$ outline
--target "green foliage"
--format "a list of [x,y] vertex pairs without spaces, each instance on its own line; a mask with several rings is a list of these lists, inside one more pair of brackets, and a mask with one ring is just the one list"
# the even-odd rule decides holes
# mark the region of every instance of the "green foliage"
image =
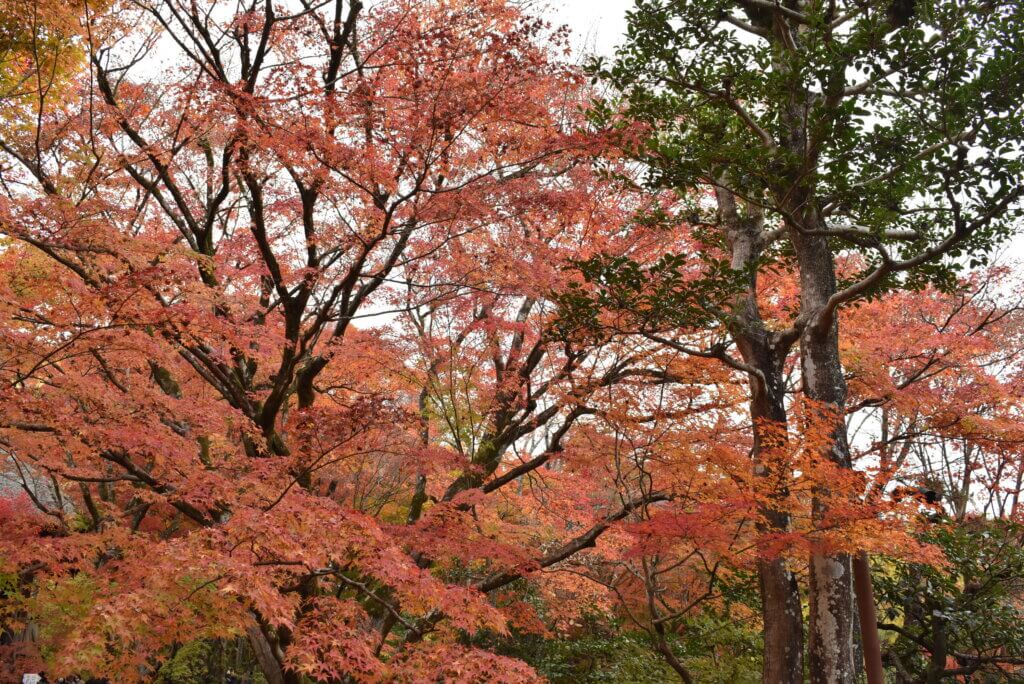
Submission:
[[557,297],[559,309],[559,329],[564,336],[600,330],[605,327],[599,319],[602,313],[609,312],[620,317],[617,327],[624,332],[656,333],[685,326],[714,327],[722,318],[720,308],[724,300],[741,290],[748,276],[746,272],[731,269],[727,262],[704,255],[696,265],[693,255],[669,253],[664,255],[651,265],[645,266],[628,257],[600,255],[573,263],[590,287],[584,288],[574,283]]
[[[28,611],[39,627],[41,651],[48,661],[56,654],[55,649],[47,644],[59,642],[58,636],[69,632],[88,617],[99,597],[99,585],[87,575],[80,574],[66,579],[47,581],[36,594],[26,600]],[[87,658],[90,654],[84,652],[77,654],[82,659]],[[96,645],[89,645],[94,651],[100,647]]]
[[761,681],[762,660],[761,632],[754,625],[740,622],[718,611],[710,609],[687,621],[678,642],[675,652],[691,671],[697,681],[713,684],[753,684]]
[[894,638],[888,646],[887,656],[894,669],[901,669],[916,677],[941,676],[941,668],[929,662],[928,653],[940,652],[953,658],[959,668],[971,669],[966,674],[998,673],[1001,665],[1010,665],[1024,657],[1024,526],[1006,521],[973,520],[961,525],[938,525],[924,535],[922,541],[940,546],[949,562],[945,567],[878,561],[875,565],[875,588],[880,607],[879,619]]
[[5,596],[9,593],[13,592],[17,589],[18,583],[17,573],[5,572],[0,574],[0,596]]
[[883,265],[886,273],[862,293],[870,297],[891,286],[920,287],[929,282],[952,288],[958,268],[985,263],[987,252],[1017,224],[1024,192],[1024,5],[976,0],[916,0],[897,13],[891,0],[802,3],[797,7],[723,0],[638,0],[628,17],[627,41],[612,63],[594,62],[591,73],[617,87],[621,101],[606,103],[594,113],[597,121],[612,124],[620,107],[651,132],[633,152],[648,165],[648,184],[685,193],[697,186],[718,185],[761,206],[789,228],[788,239],[803,230],[830,237],[833,250],[859,253],[863,274]]
[[173,656],[162,665],[156,676],[156,684],[206,684],[224,681],[227,672],[232,669],[236,674],[243,675],[255,684],[263,684],[265,680],[249,650],[241,640],[197,640],[185,644],[176,650]]
[[[589,613],[581,618],[581,625],[571,634],[547,638],[534,634],[513,633],[511,637],[497,640],[493,645],[499,653],[524,660],[554,684],[620,683],[625,684],[661,683],[678,680],[678,676],[659,653],[647,632],[629,630],[630,624],[608,616]],[[681,623],[676,633],[669,635],[669,643],[674,652],[698,681],[714,684],[752,684],[761,680],[761,634],[756,620],[737,620],[728,605],[721,608],[710,607]],[[741,613],[756,615],[759,600],[752,575],[723,587],[729,601],[745,604]],[[532,598],[527,594],[523,599],[532,603]]]
[[196,641],[185,645],[177,651],[173,658],[169,660],[160,668],[157,679],[158,684],[201,684],[212,680],[211,666],[214,654],[214,643],[207,641]]
[[547,639],[533,635],[522,635],[507,643],[501,653],[523,659],[554,684],[586,684],[593,683],[614,684],[657,684],[678,679],[676,675],[653,649],[646,635],[638,633],[611,634],[595,629],[588,628],[576,637]]
[[[678,680],[678,676],[657,652],[646,633],[631,631],[623,632],[587,619],[584,627],[576,635],[554,638],[545,638],[534,635],[518,635],[502,644],[499,650],[502,654],[522,659],[555,684],[617,683],[626,684],[659,683]],[[761,678],[761,656],[760,633],[756,626],[739,622],[715,611],[708,611],[686,622],[680,633],[669,640],[673,650],[698,681],[714,684],[742,684],[759,682]]]
[[696,681],[714,684],[751,684],[761,681],[762,663],[762,639],[760,623],[756,616],[760,613],[761,603],[756,572],[739,570],[721,579],[718,585],[722,600],[721,604],[706,604],[700,612],[685,618],[677,632],[677,638],[673,646],[675,653],[691,672]]

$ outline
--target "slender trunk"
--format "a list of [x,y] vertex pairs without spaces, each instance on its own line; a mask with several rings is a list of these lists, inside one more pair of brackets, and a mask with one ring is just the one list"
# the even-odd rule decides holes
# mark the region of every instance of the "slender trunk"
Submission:
[[931,618],[932,634],[932,651],[926,675],[926,684],[939,684],[943,679],[947,655],[946,631],[944,618],[934,614]]
[[880,642],[877,627],[877,615],[870,572],[870,564],[866,552],[861,551],[854,556],[853,563],[854,578],[863,654],[867,684],[884,684],[884,672],[882,663]]
[[667,642],[665,637],[663,625],[658,625],[655,637],[655,645],[657,649],[676,673],[684,684],[694,684],[694,679],[689,671],[676,656]]
[[[427,480],[426,475],[422,472],[418,472],[414,491],[406,521],[407,524],[415,524],[422,516],[423,507],[427,500],[426,486]],[[428,401],[429,397],[428,390],[429,385],[425,385],[419,394],[418,405],[421,423],[420,434],[420,444],[425,450],[430,444],[430,431]]]
[[1013,492],[1012,503],[1010,511],[1010,518],[1016,518],[1017,514],[1021,491],[1024,484],[1024,469],[1018,469],[1016,478],[1015,487]]
[[962,522],[966,517],[967,510],[970,499],[970,493],[972,476],[971,461],[973,456],[971,445],[964,439],[963,452],[964,456],[963,475],[961,479],[959,493],[956,504],[956,510],[955,514],[957,522]]

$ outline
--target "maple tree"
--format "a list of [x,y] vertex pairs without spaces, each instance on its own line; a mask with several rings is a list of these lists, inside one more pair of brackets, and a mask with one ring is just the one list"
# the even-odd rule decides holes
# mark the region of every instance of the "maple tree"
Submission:
[[[949,506],[954,534],[969,533],[973,515],[1020,516],[1020,312],[1002,293],[1020,291],[1006,268],[978,270],[960,280],[928,265],[916,292],[855,289],[821,339],[807,340],[807,265],[781,245],[800,241],[765,187],[752,194],[716,176],[711,186],[689,183],[672,145],[708,151],[658,118],[677,110],[637,89],[628,109],[597,102],[582,73],[564,61],[567,35],[504,0],[248,3],[167,0],[55,4],[0,4],[0,19],[28,32],[3,33],[4,89],[10,108],[0,122],[0,472],[0,583],[5,666],[103,674],[125,681],[173,677],[174,665],[230,652],[272,682],[537,681],[553,673],[524,643],[561,643],[571,651],[599,631],[642,663],[623,677],[730,680],[717,666],[723,629],[747,644],[764,630],[763,680],[802,680],[804,610],[821,624],[821,563],[862,551],[885,554],[876,567],[943,569],[944,540],[929,531],[938,506]],[[853,233],[834,266],[838,283],[890,276],[919,265],[875,260],[878,243]],[[1017,187],[1001,176],[1015,163],[1009,151],[991,165],[993,216],[963,239],[996,238]],[[807,375],[823,345],[850,396],[822,396]],[[984,644],[957,648],[965,663],[990,665],[998,655]],[[813,634],[809,670],[816,678],[842,666],[825,662]],[[922,238],[906,248],[945,252]],[[908,659],[899,640],[886,653]]]
[[[841,350],[852,394],[845,421],[851,426],[852,459],[860,474],[852,476],[816,456],[830,441],[831,412],[798,400],[798,364],[792,351],[783,366],[785,410],[793,416],[785,437],[737,414],[744,393],[742,358],[721,358],[730,352],[729,343],[709,344],[708,339],[727,339],[728,329],[684,328],[685,318],[672,318],[665,308],[641,302],[631,274],[639,264],[597,259],[583,265],[583,272],[601,286],[590,298],[574,293],[566,300],[570,320],[587,320],[597,306],[605,308],[603,327],[634,330],[684,357],[727,373],[708,380],[716,392],[731,385],[732,402],[721,407],[729,432],[720,424],[712,435],[693,423],[679,428],[699,445],[716,444],[714,459],[680,469],[694,486],[671,489],[683,511],[659,510],[649,517],[662,522],[639,524],[647,540],[624,555],[582,568],[615,592],[631,621],[654,635],[654,642],[687,681],[696,658],[672,652],[665,636],[692,626],[703,604],[714,605],[727,576],[752,569],[752,563],[773,558],[799,576],[805,572],[798,555],[824,545],[832,549],[869,549],[906,568],[927,558],[940,563],[936,550],[921,544],[934,542],[916,508],[946,501],[957,521],[967,514],[1012,515],[1021,489],[1015,482],[1020,464],[1019,371],[1021,358],[1018,289],[1012,268],[1000,267],[974,273],[949,294],[931,288],[920,292],[895,292],[848,310]],[[657,419],[663,423],[649,444],[630,438],[627,444],[651,455],[636,461],[647,477],[665,476],[664,459],[677,448],[678,436],[664,425],[678,419],[692,403],[668,397]],[[768,271],[761,277],[757,306],[767,321],[784,319],[798,305],[799,285],[792,273]],[[748,452],[758,429],[767,433],[774,446],[758,453],[776,472],[785,474],[783,499],[775,487],[750,486]],[[722,502],[741,503],[738,543],[724,554],[714,540],[728,530],[715,525],[729,519]],[[833,493],[827,526],[815,521],[811,506],[824,482]],[[770,527],[752,528],[766,510],[782,512],[789,521],[786,534]],[[697,577],[673,586],[672,575],[659,569],[661,563],[684,575],[687,570],[672,550],[693,561]],[[667,286],[654,265],[638,280],[644,288]],[[659,297],[659,302],[689,294],[686,286]],[[700,405],[700,418],[707,421],[716,407]],[[688,609],[660,613],[675,599]],[[727,475],[708,482],[694,477],[694,473]],[[972,498],[967,491],[974,478],[979,481]],[[677,363],[674,380],[685,381]],[[858,268],[855,260],[843,265],[846,270]],[[673,333],[659,332],[656,326],[672,327]]]
[[943,550],[943,563],[930,567],[914,562],[876,561],[874,574],[880,586],[880,628],[892,635],[882,655],[897,681],[935,681],[978,672],[1010,676],[1016,667],[1018,640],[1013,629],[1019,604],[1018,538],[1012,520],[1020,518],[1015,504],[1020,495],[1021,437],[1019,415],[1019,381],[1021,364],[1019,286],[1012,268],[998,266],[970,274],[955,292],[896,293],[849,311],[843,359],[849,375],[851,398],[849,419],[855,463],[872,475],[866,496],[885,496],[917,502],[929,524],[920,539]]
[[55,2],[51,0],[5,1],[0,6],[0,101],[4,104],[6,124],[16,126],[15,112],[21,116],[36,114],[40,105],[45,106],[46,100],[56,96],[81,64],[82,52],[75,39],[82,33],[79,19],[85,4],[77,2]]
[[[505,630],[506,617],[484,597],[537,564],[550,564],[591,543],[609,524],[600,513],[595,528],[540,559],[470,530],[473,490],[494,474],[509,446],[565,413],[540,395],[558,392],[581,358],[569,357],[566,369],[546,360],[546,344],[498,317],[484,321],[482,349],[505,341],[489,406],[473,396],[477,424],[452,424],[443,449],[417,428],[427,411],[442,416],[447,408],[435,385],[461,371],[436,358],[421,324],[426,382],[411,364],[381,365],[381,359],[407,344],[352,325],[389,307],[399,280],[414,291],[409,312],[479,283],[470,237],[494,244],[517,231],[552,236],[573,226],[599,232],[604,226],[580,205],[588,171],[573,160],[595,143],[575,135],[579,78],[552,56],[562,38],[503,2],[375,5],[339,2],[284,11],[268,2],[235,9],[174,2],[118,4],[90,16],[82,45],[90,64],[73,97],[40,103],[36,124],[6,132],[2,224],[5,235],[3,446],[16,478],[41,513],[4,527],[4,562],[28,579],[48,581],[26,604],[31,613],[60,603],[67,611],[45,617],[49,655],[60,665],[140,676],[179,640],[248,634],[268,681],[456,677],[472,682],[499,669],[510,682],[533,678],[528,668],[450,643],[458,631]],[[487,575],[469,586],[444,579],[451,562],[477,563],[488,557]],[[388,527],[387,506],[408,495],[408,472],[418,473],[406,526]],[[392,480],[357,481],[364,462],[392,472]],[[133,68],[157,58],[169,66],[142,81]],[[570,409],[550,438],[549,453],[581,411]],[[429,480],[434,506],[419,520]],[[496,312],[502,304],[480,300],[477,311]],[[467,433],[478,445],[458,452]],[[486,316],[471,315],[466,334]]]
[[[0,427],[12,477],[37,509],[5,528],[4,563],[37,588],[17,604],[45,628],[44,655],[57,666],[144,677],[182,640],[247,637],[268,681],[453,677],[470,682],[499,667],[513,681],[532,678],[529,669],[452,643],[460,632],[504,631],[521,606],[488,603],[485,594],[574,555],[658,493],[580,489],[578,482],[545,483],[565,497],[559,504],[507,488],[552,460],[594,393],[636,373],[651,375],[624,341],[608,338],[578,349],[559,336],[548,293],[567,277],[560,264],[598,248],[628,253],[658,251],[663,237],[642,227],[622,233],[641,200],[600,179],[591,164],[602,137],[580,134],[581,77],[552,57],[562,37],[503,2],[308,6],[286,15],[268,3],[239,13],[159,1],[91,15],[82,42],[90,63],[72,98],[39,101],[36,125],[9,131],[3,208],[5,422]],[[154,41],[178,59],[150,80],[139,80]],[[397,314],[400,323],[360,329],[354,322]]]
[[[853,310],[849,313],[850,329],[842,348],[851,388],[850,419],[855,436],[863,426],[870,438],[861,442],[854,455],[857,462],[872,462],[876,492],[895,484],[932,490],[954,519],[963,521],[968,512],[1003,518],[1015,515],[1013,502],[1019,499],[1019,464],[1021,440],[1018,407],[1021,356],[1019,286],[1010,269],[998,267],[974,273],[954,295],[936,292],[895,294]],[[981,491],[971,492],[975,480]]]

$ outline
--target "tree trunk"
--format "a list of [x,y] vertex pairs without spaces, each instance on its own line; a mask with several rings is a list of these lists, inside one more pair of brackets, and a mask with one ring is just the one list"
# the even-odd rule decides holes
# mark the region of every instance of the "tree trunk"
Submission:
[[254,625],[247,629],[247,635],[260,668],[268,684],[284,684],[284,674],[269,641],[258,626]]
[[[767,330],[760,315],[757,298],[756,263],[762,248],[763,213],[748,205],[746,215],[741,216],[734,194],[720,188],[716,192],[719,213],[731,250],[731,267],[736,270],[752,268],[747,291],[733,305],[734,320],[729,330],[745,363],[757,373],[750,376],[750,412],[754,441],[751,455],[755,476],[768,479],[773,498],[781,502],[788,494],[787,485],[791,475],[786,468],[781,472],[765,459],[766,452],[784,441],[787,422],[785,403],[784,363],[793,340],[783,340],[778,333]],[[763,639],[763,663],[762,680],[764,684],[798,684],[803,681],[803,617],[798,583],[783,558],[762,555],[758,561],[759,590],[762,601]],[[782,506],[769,506],[761,511],[764,521],[757,526],[760,535],[789,531],[789,516]]]
[[798,684],[803,681],[803,623],[798,584],[794,574],[787,568],[784,559],[764,559],[758,562],[759,584],[762,601],[762,615],[764,624],[762,684]]
[[[765,556],[758,560],[759,587],[761,596],[764,631],[762,684],[798,684],[803,681],[803,617],[799,589],[795,575],[787,566],[784,558]],[[768,357],[756,366],[764,375],[768,391],[754,390],[751,405],[751,416],[754,422],[755,443],[753,456],[755,473],[758,477],[771,478],[778,499],[785,495],[785,483],[790,474],[777,472],[765,463],[764,453],[779,436],[777,432],[767,431],[765,421],[770,421],[776,431],[784,429],[787,420],[783,394],[782,359]],[[758,533],[765,534],[788,531],[790,524],[789,515],[783,510],[770,508],[761,512],[766,522],[759,524]],[[762,351],[773,352],[764,344]]]
[[853,559],[854,580],[864,663],[867,684],[884,684],[884,673],[881,657],[881,650],[877,624],[877,615],[867,552],[861,551],[856,554]]
[[664,625],[660,624],[656,624],[655,643],[655,647],[662,655],[670,666],[676,672],[683,684],[694,684],[694,679],[689,671],[676,656],[666,641]]
[[[801,337],[801,365],[804,395],[836,411],[827,456],[838,466],[849,468],[851,464],[844,415],[847,388],[839,354],[838,323],[834,314],[823,321],[818,317],[826,308],[828,300],[837,290],[834,260],[826,238],[803,235],[801,230],[815,229],[821,224],[813,210],[806,213],[800,227],[790,226],[790,233],[796,252],[800,273],[801,311],[806,317]],[[853,584],[851,555],[844,553],[834,554],[823,548],[812,553],[809,570],[810,578],[808,656],[810,681],[825,684],[853,684],[855,677],[853,631]],[[826,483],[818,483],[812,504],[812,515],[815,523],[822,522],[827,512],[827,501],[831,493]]]
[[932,636],[932,650],[926,675],[926,684],[940,684],[943,678],[947,656],[947,648],[945,618],[933,614],[931,618]]

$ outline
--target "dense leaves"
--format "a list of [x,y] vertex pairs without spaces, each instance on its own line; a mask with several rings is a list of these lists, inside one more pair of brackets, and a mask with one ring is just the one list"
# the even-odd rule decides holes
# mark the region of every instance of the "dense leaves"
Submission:
[[[921,18],[888,32],[877,6],[856,9],[835,32],[819,13],[746,5],[747,20],[718,3],[639,3],[619,62],[600,73],[622,89],[622,102],[601,101],[566,58],[566,34],[504,0],[289,3],[162,0],[56,5],[0,2],[0,353],[0,575],[3,676],[39,669],[136,681],[221,678],[231,666],[272,683],[349,682],[720,681],[771,680],[776,664],[757,645],[784,620],[797,631],[791,650],[800,664],[805,588],[823,559],[867,550],[878,555],[886,620],[914,632],[886,645],[892,661],[921,672],[928,609],[893,600],[908,584],[933,575],[946,603],[960,605],[967,588],[950,574],[1001,577],[1007,566],[970,560],[991,556],[979,517],[1021,517],[1021,289],[1004,267],[956,276],[946,266],[896,276],[934,258],[985,248],[1014,220],[1019,183],[1016,10],[921,6]],[[811,108],[821,135],[815,188],[845,296],[811,304],[780,177],[791,161],[764,141],[786,130],[770,105],[793,77],[826,94],[852,68],[870,80],[849,97],[869,99],[883,120],[870,126],[843,100]],[[1000,605],[976,642],[949,628],[959,666],[1012,665],[1018,643],[994,653],[996,638],[1017,639],[1010,624],[1019,587],[1001,578],[987,595]],[[780,13],[808,36],[807,63],[779,69],[768,46],[734,35],[759,24],[758,11]],[[815,395],[808,329],[830,329],[843,397]],[[942,75],[936,102],[917,110],[917,89]],[[701,95],[691,85],[736,72]],[[765,587],[784,588],[782,617]],[[1020,546],[1007,524],[999,544]],[[826,318],[844,312],[842,335]],[[935,527],[941,505],[951,526]]]

